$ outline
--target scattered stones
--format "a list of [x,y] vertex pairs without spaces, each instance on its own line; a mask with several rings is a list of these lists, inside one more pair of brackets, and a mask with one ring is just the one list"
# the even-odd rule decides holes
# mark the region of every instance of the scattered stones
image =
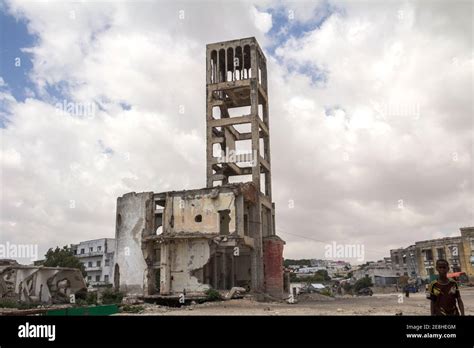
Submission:
[[225,295],[225,299],[240,298],[242,297],[242,294],[246,292],[246,289],[241,287],[232,287],[230,291]]
[[127,305],[133,305],[142,304],[145,302],[133,296],[127,296],[122,299],[122,304]]

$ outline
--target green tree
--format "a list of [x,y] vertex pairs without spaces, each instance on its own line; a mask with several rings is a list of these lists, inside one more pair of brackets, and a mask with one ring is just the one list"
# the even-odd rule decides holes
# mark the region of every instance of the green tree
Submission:
[[328,274],[327,270],[318,270],[315,274],[315,280],[320,281],[327,281],[331,280],[331,278]]
[[64,245],[63,248],[56,247],[54,250],[50,248],[45,255],[45,260],[43,265],[47,267],[61,267],[76,268],[81,270],[83,276],[86,276],[85,268],[82,262],[76,257],[74,255],[70,247]]
[[345,292],[349,294],[352,294],[353,292],[353,287],[349,282],[345,282],[343,286]]
[[356,281],[356,282],[354,285],[354,289],[356,293],[361,289],[373,286],[372,279],[367,276],[365,277],[360,279]]
[[290,282],[299,282],[314,283],[318,283],[325,282],[331,280],[326,270],[318,270],[316,273],[310,276],[303,277],[299,278],[296,273],[290,273]]
[[311,259],[301,259],[297,260],[291,259],[284,259],[284,267],[287,267],[291,265],[301,265],[299,266],[306,265],[311,265]]
[[299,279],[295,273],[290,273],[290,282],[298,282],[302,280],[300,279]]

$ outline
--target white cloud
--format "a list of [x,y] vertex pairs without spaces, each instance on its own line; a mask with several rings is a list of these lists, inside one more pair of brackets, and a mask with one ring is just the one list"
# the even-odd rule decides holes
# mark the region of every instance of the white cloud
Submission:
[[[439,236],[455,234],[460,226],[473,225],[472,140],[472,38],[469,7],[464,3],[395,2],[382,6],[369,1],[320,4],[269,2],[254,4],[232,2],[226,6],[198,4],[146,3],[27,3],[12,1],[11,13],[28,19],[29,30],[40,38],[30,51],[34,66],[31,76],[40,91],[41,100],[31,97],[19,103],[3,88],[0,97],[11,113],[7,127],[2,129],[1,172],[2,189],[0,226],[3,238],[19,243],[37,240],[42,253],[49,246],[114,235],[115,198],[129,191],[161,191],[205,186],[205,66],[205,43],[255,35],[264,48],[275,44],[275,38],[267,35],[274,24],[268,8],[293,9],[298,23],[306,23],[328,14],[328,8],[339,8],[319,27],[282,42],[274,56],[267,55],[269,72],[273,186],[278,231],[286,241],[286,257],[323,257],[325,241],[364,243],[367,256],[372,259],[388,256],[388,249]],[[60,83],[66,102],[97,103],[93,117],[58,114],[46,87]],[[185,20],[178,18],[179,9],[185,10]],[[324,75],[322,80],[311,73]]]
[[269,13],[259,11],[254,5],[251,9],[252,13],[252,15],[254,18],[256,28],[262,32],[263,33],[267,33],[272,27],[272,15]]

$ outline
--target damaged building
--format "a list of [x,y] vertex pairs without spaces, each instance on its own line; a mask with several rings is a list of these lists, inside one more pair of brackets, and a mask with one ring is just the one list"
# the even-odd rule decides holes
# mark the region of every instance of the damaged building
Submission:
[[70,295],[86,290],[86,283],[80,270],[75,268],[34,266],[24,265],[19,264],[14,260],[6,260],[0,260],[0,298],[27,303],[44,303],[49,304],[70,302]]
[[157,193],[152,192],[128,193],[118,198],[116,216],[116,249],[114,271],[114,283],[116,288],[127,293],[142,296],[169,296],[201,294],[208,289],[228,290],[234,287],[242,287],[253,293],[265,293],[278,298],[283,298],[283,241],[275,234],[275,207],[272,201],[269,119],[266,58],[254,37],[206,45],[206,79],[207,179],[205,188]]

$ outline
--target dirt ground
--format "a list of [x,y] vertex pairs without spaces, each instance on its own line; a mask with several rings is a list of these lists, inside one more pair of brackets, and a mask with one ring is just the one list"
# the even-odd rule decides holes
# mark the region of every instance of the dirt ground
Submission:
[[[312,296],[299,297],[298,302],[293,304],[272,302],[257,302],[249,298],[231,300],[223,302],[211,302],[186,306],[179,308],[173,308],[144,303],[144,311],[137,315],[255,315],[397,315],[430,315],[429,302],[423,293],[410,294],[409,298],[403,297],[403,303],[399,303],[399,297],[397,293],[381,294],[376,294],[372,296],[354,297],[349,296],[332,298]],[[461,288],[461,294],[465,307],[466,315],[474,315],[474,287],[469,288]]]

